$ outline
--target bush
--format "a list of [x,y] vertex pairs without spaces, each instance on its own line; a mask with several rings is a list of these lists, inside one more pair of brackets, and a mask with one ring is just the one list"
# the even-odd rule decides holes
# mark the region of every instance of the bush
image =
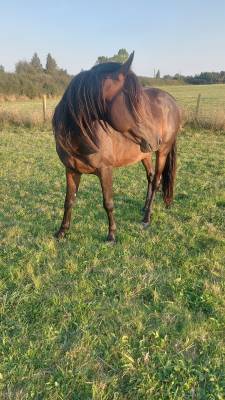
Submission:
[[38,97],[44,94],[55,96],[61,95],[65,89],[71,79],[71,77],[66,72],[58,71],[53,74],[49,74],[45,72],[39,72],[30,70],[29,72],[10,73],[0,72],[0,95],[12,95],[26,96],[30,98]]

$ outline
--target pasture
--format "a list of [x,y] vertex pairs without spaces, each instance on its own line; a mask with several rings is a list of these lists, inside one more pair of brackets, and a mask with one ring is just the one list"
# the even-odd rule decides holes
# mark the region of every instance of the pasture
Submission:
[[[175,85],[160,86],[160,89],[165,90],[174,96],[185,112],[187,120],[192,120],[194,116],[195,112],[198,95],[200,92],[201,96],[200,106],[198,116],[200,125],[214,128],[219,127],[225,128],[225,89],[223,84],[219,84],[215,85]],[[8,119],[9,121],[14,122],[19,126],[22,122],[29,126],[38,125],[43,121],[42,106],[42,99],[35,99],[32,100],[0,101],[0,122]],[[58,99],[47,99],[47,118],[50,119],[54,108],[58,101]]]
[[[154,215],[151,227],[147,230],[142,229],[140,222],[146,187],[145,173],[141,164],[116,170],[114,174],[114,193],[117,227],[117,245],[111,246],[106,245],[107,219],[102,204],[101,191],[98,179],[93,176],[83,176],[73,214],[71,230],[66,239],[58,242],[52,236],[61,223],[65,190],[64,168],[57,157],[51,132],[45,128],[27,128],[8,126],[1,129],[1,234],[2,238],[1,273],[1,346],[0,383],[2,399],[69,399],[120,400],[124,399],[179,400],[187,399],[222,400],[225,392],[224,299],[225,231],[225,167],[224,160],[225,134],[186,128],[180,134],[178,140],[178,168],[175,200],[172,209],[165,209],[159,192],[154,205]],[[192,105],[192,96],[196,99],[199,87],[171,87],[171,92],[187,104]],[[218,98],[222,106],[225,100],[224,91],[217,84]],[[214,86],[204,87],[206,91],[215,90]],[[31,107],[31,103],[27,102],[22,107]],[[7,107],[14,107],[14,103],[7,103]]]

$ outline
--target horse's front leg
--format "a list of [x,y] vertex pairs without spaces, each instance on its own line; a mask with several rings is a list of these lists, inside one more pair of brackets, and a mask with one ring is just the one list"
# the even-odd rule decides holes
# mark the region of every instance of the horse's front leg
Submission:
[[72,208],[79,186],[81,175],[80,173],[74,172],[68,169],[66,169],[66,181],[67,185],[66,190],[66,194],[64,206],[64,213],[62,222],[60,228],[55,235],[56,238],[63,238],[70,227]]
[[113,213],[114,209],[113,197],[112,180],[113,182],[112,175],[112,168],[110,167],[102,167],[98,172],[98,174],[101,184],[103,196],[103,205],[107,213],[109,225],[109,229],[107,239],[108,241],[113,243],[115,242],[115,238],[116,226]]

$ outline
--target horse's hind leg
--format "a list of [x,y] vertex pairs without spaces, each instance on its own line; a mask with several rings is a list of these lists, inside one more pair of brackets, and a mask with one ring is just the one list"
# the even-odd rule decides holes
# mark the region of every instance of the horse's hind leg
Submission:
[[147,191],[146,196],[145,204],[143,208],[143,212],[145,212],[147,207],[150,200],[152,189],[152,184],[154,173],[154,168],[152,162],[152,155],[150,154],[148,154],[148,156],[142,160],[142,163],[145,169],[148,183]]
[[166,207],[170,206],[173,200],[174,188],[176,173],[176,142],[175,140],[171,147],[170,151],[167,156],[165,166],[162,173],[162,191],[164,203],[165,203]]
[[78,190],[81,176],[81,174],[72,171],[68,169],[66,169],[66,179],[67,185],[66,190],[66,194],[64,206],[64,213],[63,218],[60,229],[58,231],[55,235],[55,237],[59,238],[63,238],[68,230],[69,230],[71,219],[72,207],[75,200],[76,194]]
[[107,239],[110,242],[115,242],[115,238],[116,226],[113,213],[114,208],[112,188],[112,168],[108,167],[104,167],[104,168],[99,169],[98,174],[101,184],[103,196],[103,205],[107,213],[109,225],[109,229]]
[[152,184],[152,190],[150,196],[145,213],[143,220],[143,226],[146,227],[150,224],[150,220],[152,213],[153,203],[155,196],[156,193],[160,185],[162,173],[165,166],[166,161],[167,157],[167,153],[161,153],[157,152],[156,154],[156,158],[155,173]]

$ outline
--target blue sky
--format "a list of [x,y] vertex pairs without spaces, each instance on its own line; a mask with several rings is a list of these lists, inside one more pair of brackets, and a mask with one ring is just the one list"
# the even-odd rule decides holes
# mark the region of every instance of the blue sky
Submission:
[[9,0],[1,2],[0,25],[0,64],[4,65],[6,69],[12,71],[17,61],[23,59],[29,60],[36,51],[44,64],[46,55],[49,51],[60,67],[65,68],[72,74],[78,73],[82,69],[88,69],[93,65],[99,55],[111,56],[121,48],[125,48],[130,52],[135,49],[135,60],[132,69],[139,74],[152,76],[154,68],[160,69],[161,74],[174,73],[193,74],[202,71],[225,70],[225,0],[148,0],[123,0],[69,1],[45,0],[15,1]]

